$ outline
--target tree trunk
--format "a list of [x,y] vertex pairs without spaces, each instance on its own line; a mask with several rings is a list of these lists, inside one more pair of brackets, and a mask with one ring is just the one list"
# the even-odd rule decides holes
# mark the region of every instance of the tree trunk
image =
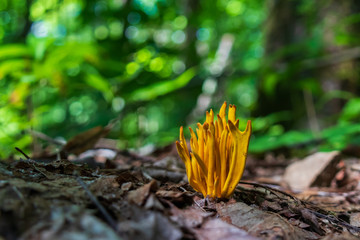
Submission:
[[[328,0],[326,6],[319,11],[319,18],[323,20],[323,33],[324,55],[335,55],[339,52],[343,52],[347,49],[358,46],[360,24],[358,20],[353,23],[351,23],[345,20],[348,19],[354,14],[358,14],[360,9],[360,2],[355,0],[346,0],[340,1],[332,0]],[[319,69],[318,74],[322,88],[325,93],[332,91],[345,91],[357,94],[359,91],[357,82],[360,76],[358,71],[359,67],[359,55],[354,55],[342,60]],[[329,101],[324,108],[324,115],[331,115],[339,113],[341,111],[345,101],[344,99],[334,98]],[[349,55],[353,51],[349,51]]]

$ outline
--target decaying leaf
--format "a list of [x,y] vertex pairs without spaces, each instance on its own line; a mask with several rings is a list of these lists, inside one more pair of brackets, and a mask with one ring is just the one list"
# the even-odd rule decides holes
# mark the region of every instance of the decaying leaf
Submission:
[[300,161],[295,162],[287,167],[284,176],[284,181],[294,190],[305,190],[312,186],[330,186],[331,180],[334,178],[337,171],[336,165],[337,165],[341,158],[338,151],[335,151],[327,153],[315,153]]
[[76,206],[70,207],[61,207],[54,209],[51,213],[51,215],[39,222],[23,234],[21,238],[23,240],[42,240],[51,239],[56,240],[79,239],[86,239],[93,240],[97,239],[110,240],[121,240],[122,238],[115,233],[109,226],[99,219],[95,217],[88,212]]
[[156,191],[158,188],[158,182],[155,180],[154,180],[149,183],[135,190],[129,192],[128,195],[128,199],[129,201],[137,204],[138,205],[142,205],[150,194],[152,192],[156,192]]
[[157,212],[149,211],[144,214],[140,220],[136,221],[132,220],[133,221],[124,221],[119,224],[119,231],[123,234],[124,238],[129,240],[133,239],[152,240],[176,240],[181,239],[183,235],[181,231],[165,217]]
[[217,210],[219,215],[223,220],[240,228],[246,231],[252,235],[262,238],[269,239],[286,239],[290,240],[297,239],[318,239],[319,237],[317,234],[303,230],[303,229],[290,225],[287,220],[276,214],[265,212],[250,206],[241,202],[237,202],[232,204],[217,204]]
[[98,126],[91,129],[81,133],[75,136],[67,142],[65,146],[62,148],[62,152],[64,152],[68,154],[71,153],[77,155],[78,155],[84,152],[89,149],[93,148],[100,138],[104,137],[105,136],[109,133],[110,129],[110,128],[106,127]]
[[252,240],[261,239],[255,237],[251,235],[245,231],[234,226],[219,219],[212,219],[205,222],[200,229],[196,229],[195,231],[196,235],[199,240],[210,240],[214,239],[231,240],[236,240],[240,239],[245,240]]

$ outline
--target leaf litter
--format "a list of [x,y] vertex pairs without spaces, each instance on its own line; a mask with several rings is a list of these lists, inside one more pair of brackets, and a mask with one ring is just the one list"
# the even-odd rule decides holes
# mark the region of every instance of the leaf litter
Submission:
[[[10,160],[0,162],[0,239],[164,239],[169,240],[190,239],[357,239],[360,235],[359,205],[360,201],[359,187],[356,183],[360,178],[357,158],[336,154],[336,161],[328,160],[320,167],[332,175],[324,177],[324,170],[312,173],[312,181],[302,186],[301,191],[292,189],[288,181],[296,182],[296,178],[291,178],[291,174],[285,174],[285,167],[298,160],[285,158],[280,155],[269,158],[265,156],[250,156],[244,174],[244,180],[237,186],[232,199],[202,199],[201,195],[193,190],[186,179],[185,170],[172,145],[161,149],[156,149],[152,154],[145,156],[102,146],[105,152],[95,147],[99,141],[106,142],[103,138],[108,128],[95,128],[76,137],[61,149],[62,154],[44,152],[35,154],[32,158],[25,156],[25,160]],[[299,167],[296,174],[300,175],[307,169]],[[78,158],[86,153],[86,158]]]

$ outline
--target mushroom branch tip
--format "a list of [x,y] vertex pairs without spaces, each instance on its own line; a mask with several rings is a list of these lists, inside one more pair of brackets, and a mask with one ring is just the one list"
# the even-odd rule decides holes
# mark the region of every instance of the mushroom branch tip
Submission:
[[202,193],[204,197],[216,198],[230,198],[242,176],[245,166],[251,132],[251,121],[248,120],[247,125],[244,131],[239,131],[239,121],[235,116],[236,109],[236,105],[229,105],[228,115],[226,116],[227,103],[225,101],[216,117],[218,119],[214,121],[214,111],[206,112],[206,121],[202,124],[197,122],[197,127],[195,131],[191,128],[189,128],[191,136],[190,143],[191,151],[189,151],[185,137],[183,127],[180,127],[180,139],[176,143],[178,154],[185,164],[187,176],[190,184],[195,190]]

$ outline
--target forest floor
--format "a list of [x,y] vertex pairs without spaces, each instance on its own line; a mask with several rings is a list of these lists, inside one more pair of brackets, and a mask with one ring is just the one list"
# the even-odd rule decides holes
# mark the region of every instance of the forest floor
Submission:
[[154,150],[145,156],[125,151],[116,150],[111,140],[100,138],[104,136],[103,128],[96,128],[75,137],[62,147],[60,154],[52,154],[52,150],[47,149],[36,152],[29,158],[24,152],[24,159],[11,159],[0,161],[0,239],[140,239],[144,240],[211,239],[357,239],[360,235],[360,159],[340,152],[315,153],[303,158],[291,158],[284,149],[261,155],[249,155],[243,178],[231,199],[203,199],[201,194],[195,192],[187,182],[184,166],[178,156],[174,145]]

